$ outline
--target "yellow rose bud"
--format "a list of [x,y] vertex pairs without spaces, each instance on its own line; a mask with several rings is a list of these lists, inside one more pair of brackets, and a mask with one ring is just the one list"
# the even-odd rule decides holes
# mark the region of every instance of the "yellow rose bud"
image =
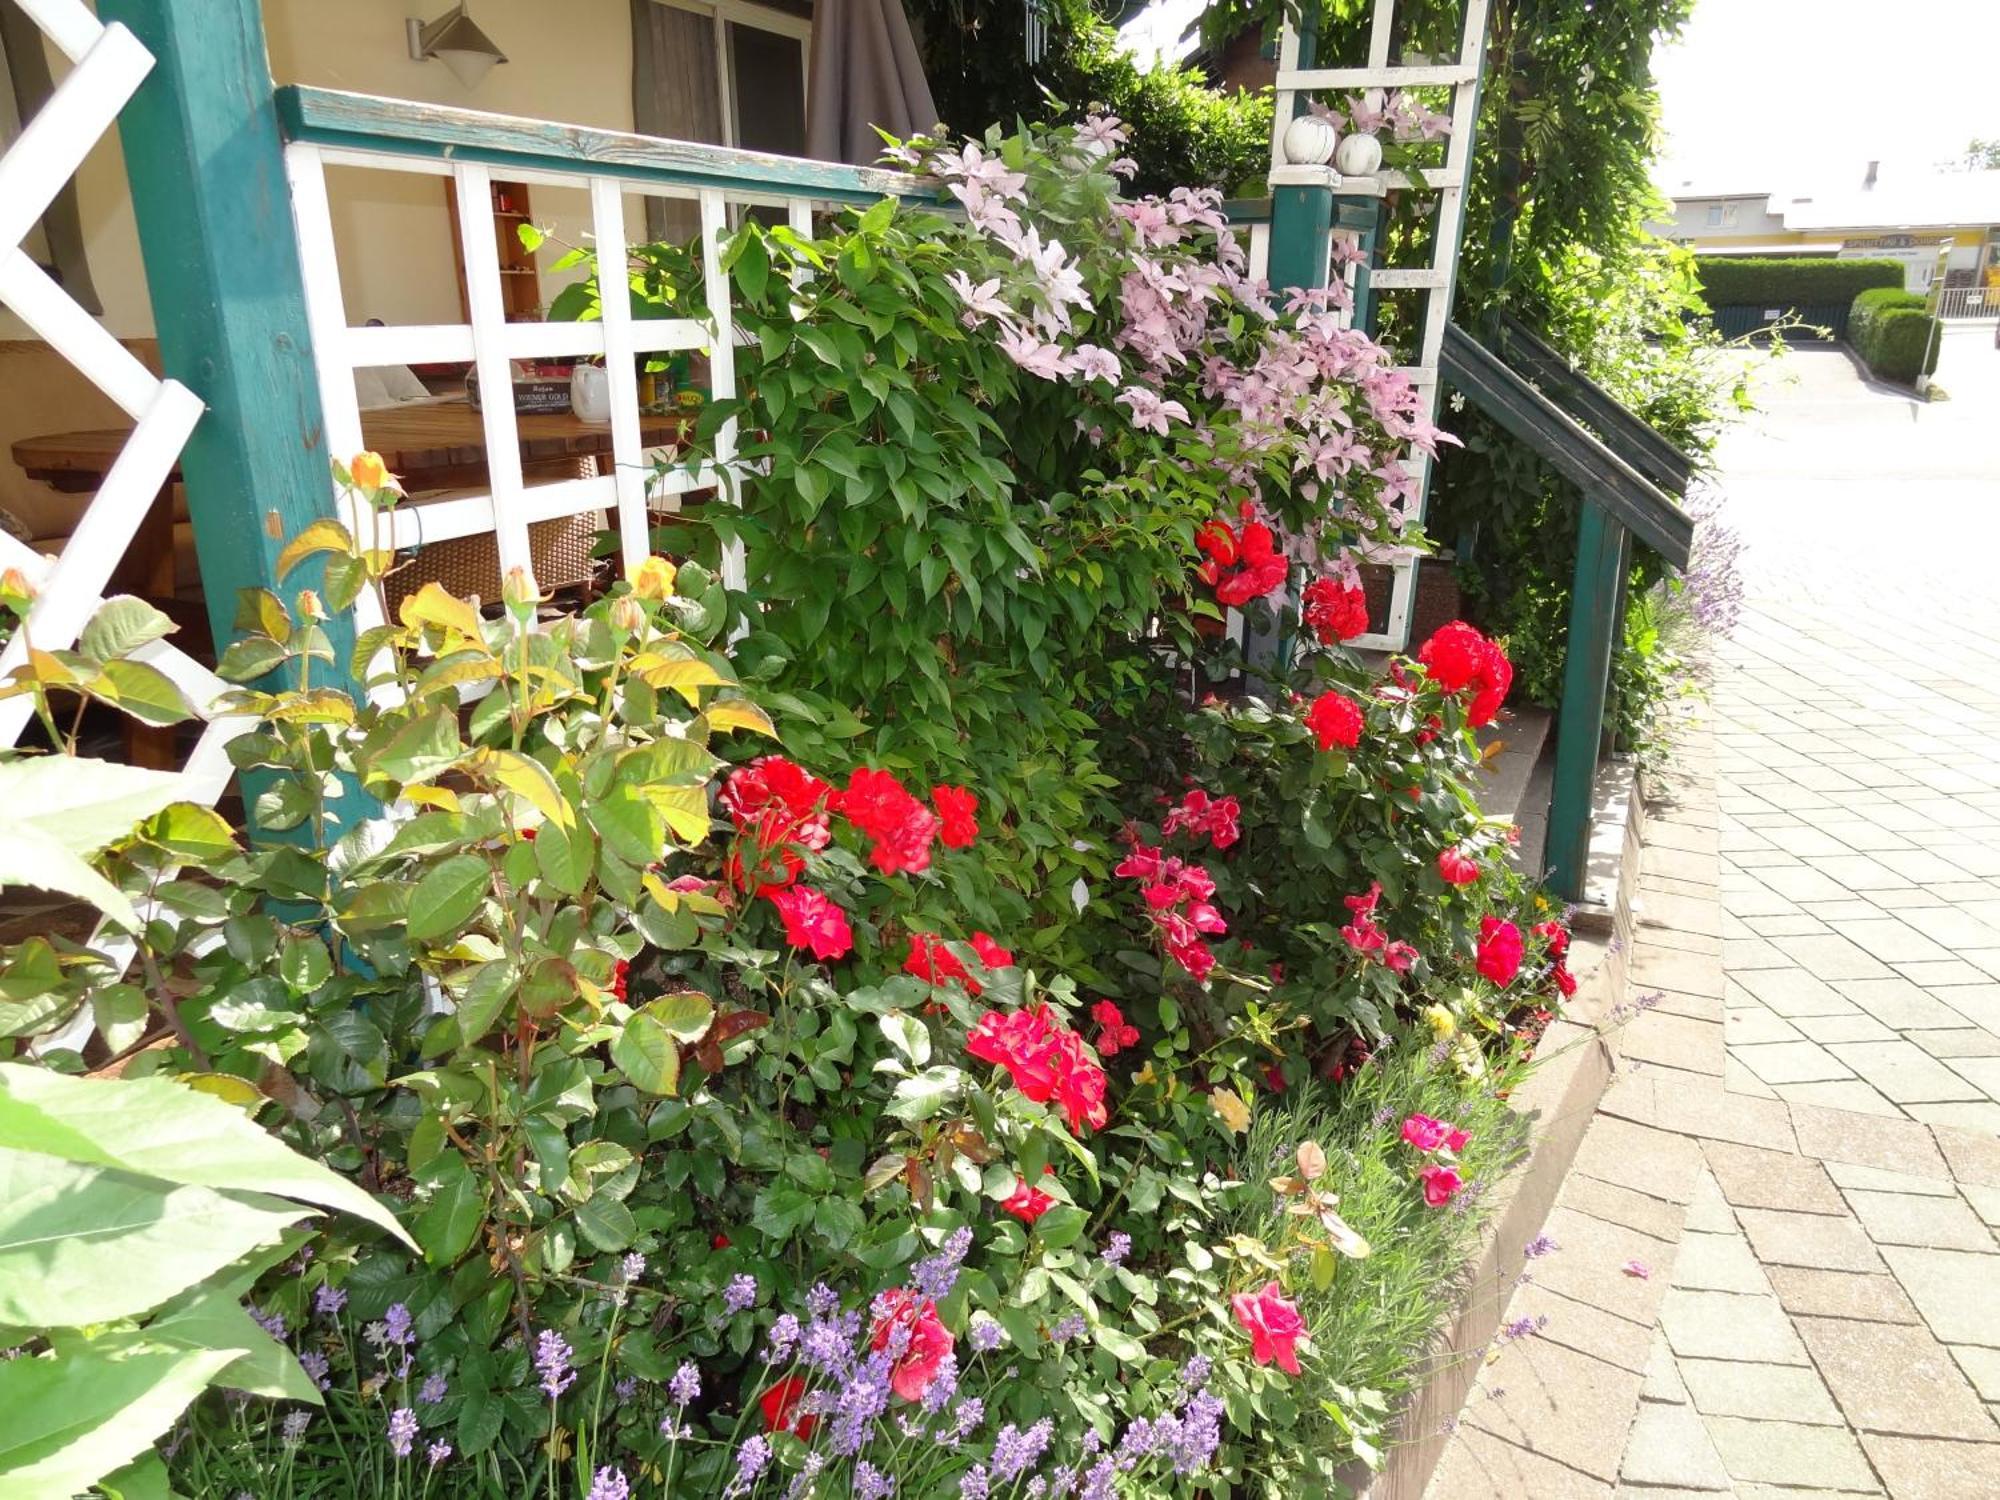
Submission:
[[634,591],[640,599],[663,600],[673,595],[677,574],[676,566],[661,556],[648,555],[634,572],[632,580]]
[[322,602],[315,590],[307,589],[300,592],[296,598],[295,605],[297,612],[301,618],[318,621],[328,618]]
[[1443,1005],[1433,1004],[1425,1009],[1423,1014],[1437,1040],[1442,1040],[1452,1037],[1457,1029],[1456,1021],[1450,1010]]
[[24,605],[35,597],[35,589],[19,569],[10,567],[0,573],[0,602],[10,606]]
[[646,622],[645,611],[634,596],[628,594],[619,596],[612,604],[609,617],[613,627],[627,636],[635,635],[642,630]]
[[357,488],[371,492],[379,490],[387,486],[400,488],[388,472],[382,456],[372,451],[364,451],[354,456],[349,465],[349,473]]
[[502,599],[504,604],[517,618],[526,619],[532,615],[539,600],[533,583],[525,569],[517,565],[508,570],[503,580]]

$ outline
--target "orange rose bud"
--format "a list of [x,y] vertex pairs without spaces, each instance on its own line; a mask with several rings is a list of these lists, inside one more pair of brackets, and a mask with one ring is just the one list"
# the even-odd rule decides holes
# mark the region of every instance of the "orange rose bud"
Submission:
[[356,455],[350,462],[349,473],[357,488],[373,492],[393,483],[393,476],[389,475],[384,462],[380,455],[372,451],[365,451]]

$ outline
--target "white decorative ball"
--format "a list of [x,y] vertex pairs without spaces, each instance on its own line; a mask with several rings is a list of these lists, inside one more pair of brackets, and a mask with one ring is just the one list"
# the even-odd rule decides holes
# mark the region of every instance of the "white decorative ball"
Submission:
[[1283,152],[1288,163],[1296,165],[1324,165],[1334,157],[1337,133],[1331,122],[1319,116],[1308,114],[1297,117],[1287,126],[1282,139]]
[[1377,174],[1383,162],[1383,148],[1378,138],[1370,133],[1349,133],[1340,139],[1334,158],[1335,167],[1343,176],[1358,177],[1371,177]]

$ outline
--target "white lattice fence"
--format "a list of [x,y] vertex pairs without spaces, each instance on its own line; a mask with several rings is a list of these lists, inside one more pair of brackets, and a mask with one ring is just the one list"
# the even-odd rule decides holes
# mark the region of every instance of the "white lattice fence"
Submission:
[[[104,26],[77,0],[14,0],[76,66],[0,159],[0,300],[134,419],[135,428],[58,558],[44,557],[0,532],[0,565],[18,568],[38,590],[31,613],[0,656],[0,677],[24,663],[29,649],[60,650],[73,646],[174,467],[203,407],[199,397],[176,381],[157,379],[20,248],[26,235],[117,117],[154,64],[153,58],[123,25]],[[225,686],[214,675],[166,641],[155,641],[133,654],[170,677],[208,724],[183,772],[186,799],[213,804],[232,775],[225,744],[248,726],[241,720],[215,719],[208,712]],[[15,745],[34,710],[26,695],[0,701],[0,744]]]
[[[629,573],[649,552],[649,514],[672,496],[725,484],[736,453],[733,421],[718,436],[714,463],[666,468],[642,440],[637,371],[640,356],[678,351],[705,353],[715,399],[736,395],[731,287],[720,257],[733,214],[746,207],[779,208],[796,234],[810,238],[814,207],[835,199],[810,184],[824,164],[797,162],[799,188],[727,184],[730,165],[753,160],[749,153],[620,135],[616,148],[637,158],[629,172],[596,165],[491,168],[479,162],[295,140],[285,148],[329,449],[342,456],[366,447],[353,375],[363,368],[393,364],[471,362],[479,380],[487,492],[448,496],[392,513],[393,547],[406,548],[461,537],[492,534],[501,573],[520,566],[532,577],[529,524],[601,511],[613,517],[622,568]],[[494,177],[509,181],[589,193],[592,249],[616,286],[628,261],[627,199],[636,194],[693,202],[698,209],[707,319],[635,319],[624,295],[601,296],[601,321],[507,322],[501,284],[502,267],[490,209]],[[454,185],[468,318],[464,323],[373,327],[352,325],[344,302],[326,179],[329,166],[449,177]],[[610,399],[611,473],[531,483],[523,477],[516,410],[510,400],[510,360],[603,359]],[[663,183],[645,161],[650,147],[682,166],[710,161],[715,185]],[[450,110],[455,130],[474,132],[531,123]],[[724,580],[733,589],[745,582],[741,548],[733,545],[724,554]],[[893,174],[838,169],[892,192],[909,183]],[[364,594],[357,625],[370,626],[375,603]],[[576,141],[601,134],[564,128],[564,138]],[[384,111],[414,109],[391,101],[368,101]]]
[[[1373,292],[1419,291],[1425,302],[1415,363],[1402,370],[1426,394],[1428,417],[1436,420],[1441,351],[1456,279],[1489,0],[1465,0],[1456,58],[1418,63],[1391,63],[1397,0],[1374,0],[1366,66],[1301,68],[1300,36],[1289,22],[1282,29],[1276,80],[1272,185],[1331,185],[1339,195],[1380,196],[1387,190],[1416,188],[1436,194],[1430,266],[1375,270],[1369,277]],[[1401,172],[1386,170],[1371,178],[1344,178],[1330,167],[1289,164],[1283,149],[1284,134],[1300,94],[1445,86],[1452,91],[1445,165],[1423,171],[1420,185]],[[1417,555],[1405,548],[1382,557],[1395,568],[1389,616],[1384,633],[1358,638],[1355,645],[1400,650],[1407,644]],[[1404,462],[1426,496],[1430,462],[1420,451]],[[1329,279],[1331,267],[1321,267],[1320,284]],[[1421,497],[1415,517],[1422,517]]]

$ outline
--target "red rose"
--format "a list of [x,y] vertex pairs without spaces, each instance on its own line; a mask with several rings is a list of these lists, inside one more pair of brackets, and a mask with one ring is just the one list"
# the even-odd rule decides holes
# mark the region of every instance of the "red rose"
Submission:
[[1360,705],[1342,694],[1330,691],[1315,698],[1302,720],[1315,736],[1318,748],[1323,752],[1338,746],[1349,749],[1357,747],[1364,725],[1364,716]]
[[615,999],[621,1002],[626,1001],[628,994],[629,962],[621,959],[614,962],[611,990]]
[[859,767],[851,773],[847,789],[831,794],[830,805],[872,841],[870,860],[885,876],[902,872],[920,872],[929,867],[931,847],[941,822],[889,772]]
[[1486,915],[1482,920],[1475,965],[1478,972],[1496,985],[1503,988],[1512,983],[1518,972],[1523,958],[1523,938],[1514,923]]
[[898,1288],[875,1299],[875,1321],[871,1336],[871,1348],[878,1351],[888,1346],[897,1328],[909,1329],[908,1343],[891,1368],[890,1386],[901,1399],[914,1402],[921,1399],[939,1371],[946,1357],[952,1353],[954,1340],[938,1316],[935,1301],[919,1301],[907,1288]]
[[1488,641],[1486,662],[1475,685],[1475,692],[1467,707],[1467,723],[1473,727],[1480,727],[1493,722],[1511,686],[1513,671],[1511,663],[1499,646]]
[[778,909],[784,924],[787,941],[794,947],[808,948],[821,961],[838,959],[852,950],[852,933],[843,911],[822,893],[810,887],[795,886],[784,890],[766,890],[765,895]]
[[732,1243],[725,1233],[717,1233],[712,1237],[711,1244],[712,1248],[717,1250],[729,1248]]
[[807,1383],[803,1377],[792,1374],[767,1390],[758,1400],[767,1431],[793,1433],[802,1441],[810,1442],[819,1419],[816,1414],[796,1412],[807,1392]]
[[1465,1186],[1456,1168],[1440,1165],[1432,1165],[1422,1170],[1419,1174],[1426,1203],[1433,1207],[1444,1206]]
[[1287,1373],[1297,1375],[1302,1373],[1295,1347],[1298,1340],[1307,1335],[1307,1328],[1295,1305],[1281,1296],[1279,1283],[1272,1281],[1258,1293],[1237,1293],[1230,1299],[1236,1319],[1251,1337],[1253,1358],[1259,1366],[1275,1362]]
[[1138,1029],[1128,1024],[1119,1007],[1109,999],[1101,999],[1092,1008],[1092,1017],[1101,1028],[1095,1042],[1096,1050],[1103,1056],[1113,1056],[1119,1051],[1136,1045],[1139,1039]]
[[1045,1003],[1010,1012],[987,1011],[968,1038],[967,1051],[972,1056],[1006,1068],[1016,1089],[1033,1102],[1055,1101],[1062,1109],[1073,1132],[1087,1124],[1100,1129],[1109,1117],[1104,1101],[1107,1081],[1102,1068],[1092,1061],[1080,1036],[1059,1022]]
[[1227,848],[1240,838],[1240,803],[1234,796],[1212,798],[1206,790],[1196,789],[1187,793],[1179,805],[1170,810],[1162,824],[1163,836],[1185,831],[1197,837],[1207,835],[1217,849]]
[[1532,932],[1546,940],[1546,952],[1551,959],[1560,960],[1565,957],[1570,943],[1570,935],[1567,929],[1560,921],[1551,919],[1533,927]]
[[992,969],[1011,967],[1015,962],[1015,956],[983,931],[975,931],[970,938],[970,944],[986,967]]
[[1447,883],[1460,886],[1475,883],[1480,877],[1479,864],[1455,846],[1441,851],[1437,859],[1437,869],[1439,874]]
[[903,967],[905,972],[935,985],[941,985],[955,980],[963,984],[970,994],[978,995],[982,987],[979,982],[971,978],[956,956],[951,953],[942,939],[930,934],[911,933],[910,948]]
[[1455,620],[1439,628],[1419,649],[1418,660],[1425,667],[1430,680],[1446,693],[1458,693],[1473,683],[1486,664],[1488,643],[1479,631],[1465,622]]
[[1330,577],[1321,577],[1306,585],[1302,601],[1302,619],[1322,645],[1332,645],[1366,633],[1370,624],[1365,593],[1361,588],[1343,584]]
[[1401,1129],[1401,1137],[1404,1142],[1425,1153],[1433,1151],[1445,1143],[1447,1133],[1450,1127],[1437,1119],[1418,1113],[1413,1113],[1404,1119]]
[[1551,969],[1551,976],[1560,994],[1565,998],[1573,996],[1577,988],[1577,979],[1559,960]]
[[941,823],[941,841],[948,849],[961,849],[973,843],[979,832],[976,819],[979,804],[976,795],[966,788],[940,785],[932,788],[932,799]]
[[1029,1185],[1025,1178],[1017,1177],[1017,1186],[1013,1194],[1000,1204],[1002,1211],[1014,1216],[1031,1226],[1056,1202],[1051,1196]]

